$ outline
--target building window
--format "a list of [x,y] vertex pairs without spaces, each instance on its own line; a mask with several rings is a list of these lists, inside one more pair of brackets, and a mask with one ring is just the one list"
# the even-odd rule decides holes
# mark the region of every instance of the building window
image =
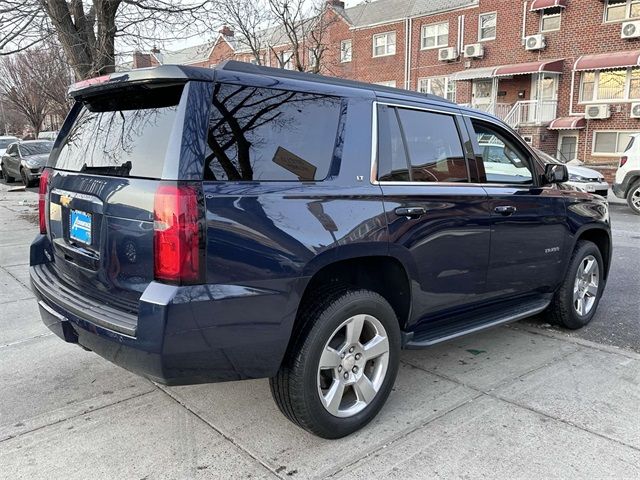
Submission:
[[352,60],[352,40],[345,40],[341,42],[340,51],[340,61],[344,63],[345,62],[351,62]]
[[623,69],[591,72],[582,72],[581,77],[581,85],[580,102],[607,101],[619,101],[640,99],[640,68]]
[[492,40],[496,38],[497,22],[497,12],[481,14],[478,21],[478,37],[480,41]]
[[293,70],[293,52],[291,51],[283,51],[285,52],[281,52],[279,60],[280,64],[281,67],[288,70]]
[[394,80],[390,80],[388,81],[384,81],[374,82],[375,86],[376,85],[391,87],[396,87],[396,81]]
[[444,47],[448,46],[449,22],[422,26],[421,43],[421,49],[427,49]]
[[592,150],[593,155],[613,156],[617,156],[623,153],[628,145],[632,137],[631,136],[636,134],[639,132],[627,131],[594,131]]
[[561,19],[562,7],[555,7],[543,10],[541,18],[540,31],[543,32],[555,31],[560,30],[561,26]]
[[605,22],[613,22],[636,18],[640,18],[640,0],[607,0],[605,8]]
[[432,77],[430,78],[422,78],[418,80],[418,91],[422,93],[433,94],[445,98],[455,103],[455,82],[447,77]]
[[391,55],[394,55],[396,52],[396,32],[389,32],[387,33],[379,34],[373,36],[373,56],[376,57]]

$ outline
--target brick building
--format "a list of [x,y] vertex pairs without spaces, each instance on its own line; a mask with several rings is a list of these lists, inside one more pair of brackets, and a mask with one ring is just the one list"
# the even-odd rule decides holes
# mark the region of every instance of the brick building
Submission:
[[[322,58],[321,73],[432,93],[493,113],[515,128],[536,147],[568,159],[577,158],[610,172],[632,133],[640,130],[640,95],[640,0],[379,0],[346,8],[339,0],[328,0],[325,14],[332,20],[325,36],[326,49]],[[252,62],[252,56],[230,29],[224,28],[212,42],[173,53],[136,54],[134,66],[174,63],[212,66],[228,58]],[[260,62],[267,65],[288,67],[291,53],[284,36],[275,29],[264,33],[267,47]]]

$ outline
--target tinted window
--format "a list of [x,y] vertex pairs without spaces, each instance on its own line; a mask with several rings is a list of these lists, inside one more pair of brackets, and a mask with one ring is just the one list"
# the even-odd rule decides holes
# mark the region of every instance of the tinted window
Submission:
[[132,88],[92,99],[84,104],[62,146],[54,165],[58,169],[109,175],[154,178],[161,178],[168,144],[173,132],[178,104],[183,86],[173,86],[146,90],[142,88]]
[[409,181],[410,179],[408,163],[400,129],[398,122],[396,109],[383,106],[378,107],[378,180],[383,181]]
[[509,183],[526,184],[532,182],[532,176],[528,162],[528,156],[515,140],[509,138],[506,133],[480,122],[472,121],[478,142],[488,183]]
[[402,129],[406,143],[411,167],[411,181],[440,182],[466,182],[468,178],[467,166],[454,117],[450,115],[407,109],[398,109]]
[[22,156],[28,156],[33,155],[46,154],[50,153],[53,145],[53,142],[46,141],[48,142],[24,143],[19,145],[20,152]]
[[209,150],[205,163],[205,180],[311,181],[324,179],[328,174],[335,147],[341,108],[341,100],[321,95],[253,87],[216,84],[207,140]]
[[0,147],[1,149],[5,149],[7,146],[16,141],[15,139],[0,139]]

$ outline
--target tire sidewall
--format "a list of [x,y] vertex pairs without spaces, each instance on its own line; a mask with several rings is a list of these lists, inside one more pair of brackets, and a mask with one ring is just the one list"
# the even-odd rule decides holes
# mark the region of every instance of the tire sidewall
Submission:
[[628,192],[627,197],[627,201],[628,205],[635,214],[639,214],[640,216],[640,209],[636,208],[633,204],[632,199],[634,193],[640,190],[640,182],[636,182],[636,183],[632,185]]
[[[346,301],[340,302],[322,313],[308,335],[301,350],[306,355],[305,359],[298,358],[296,364],[301,365],[304,385],[305,406],[316,425],[322,425],[326,431],[326,438],[341,437],[361,428],[374,418],[385,402],[393,386],[399,365],[400,342],[400,332],[397,318],[392,308],[383,298],[369,291],[350,291],[351,295],[343,296]],[[345,418],[332,416],[324,407],[317,392],[317,376],[319,360],[325,345],[337,328],[347,319],[358,314],[369,314],[378,319],[385,329],[389,343],[389,360],[384,381],[374,400],[362,411],[350,417]]]
[[[595,244],[590,242],[586,242],[579,246],[570,266],[565,281],[564,289],[565,294],[563,300],[566,311],[569,312],[569,318],[565,322],[567,327],[573,329],[580,328],[587,325],[591,321],[597,310],[602,293],[605,287],[604,265],[601,253]],[[598,289],[594,305],[586,315],[579,315],[574,308],[573,299],[573,289],[578,269],[583,260],[589,255],[593,256],[597,261],[599,270]]]

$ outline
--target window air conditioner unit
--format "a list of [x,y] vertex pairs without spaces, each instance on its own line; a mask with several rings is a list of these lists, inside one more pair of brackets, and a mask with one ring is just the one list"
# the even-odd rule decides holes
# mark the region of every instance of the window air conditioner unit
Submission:
[[631,106],[630,118],[640,118],[640,103],[636,102],[638,103],[632,103]]
[[631,21],[627,22],[623,22],[621,29],[621,39],[632,39],[640,37],[640,21]]
[[455,47],[449,47],[447,48],[443,48],[439,49],[438,54],[438,59],[441,61],[452,61],[457,59],[458,57],[458,53]]
[[525,38],[525,49],[529,51],[541,50],[545,48],[546,44],[545,36],[541,34],[534,35],[528,36]]
[[484,46],[479,43],[475,44],[469,44],[464,47],[464,54],[465,58],[480,58],[484,56]]
[[606,119],[610,117],[610,109],[608,104],[603,104],[601,105],[588,105],[585,110],[585,119]]

